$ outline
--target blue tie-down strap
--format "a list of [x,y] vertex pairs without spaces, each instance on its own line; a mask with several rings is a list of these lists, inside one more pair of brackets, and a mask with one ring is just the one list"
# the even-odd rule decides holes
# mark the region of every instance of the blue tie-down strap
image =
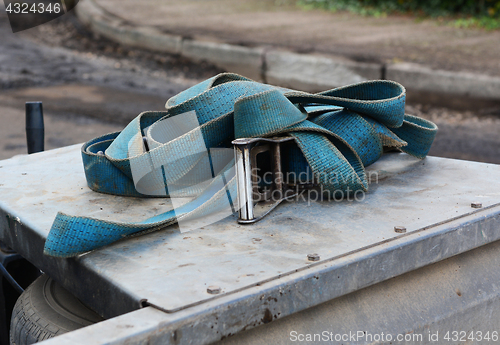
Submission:
[[[102,247],[124,238],[160,229],[185,219],[200,217],[219,211],[230,204],[233,212],[237,209],[236,184],[234,169],[234,158],[224,161],[221,157],[232,147],[231,142],[237,138],[267,137],[281,135],[293,136],[296,146],[286,150],[285,168],[292,172],[312,174],[324,192],[330,192],[367,190],[368,184],[364,168],[379,159],[385,147],[395,148],[419,158],[425,158],[437,132],[437,125],[424,119],[405,114],[405,88],[396,82],[383,80],[363,82],[315,94],[308,93],[262,84],[235,74],[223,73],[190,88],[168,100],[165,112],[143,112],[121,132],[113,133],[91,140],[82,147],[82,155],[88,187],[97,192],[134,197],[187,197],[191,200],[170,211],[132,223],[121,223],[58,213],[45,243],[44,254],[57,257],[70,257]],[[209,163],[211,176],[207,177],[202,167],[204,161]]]

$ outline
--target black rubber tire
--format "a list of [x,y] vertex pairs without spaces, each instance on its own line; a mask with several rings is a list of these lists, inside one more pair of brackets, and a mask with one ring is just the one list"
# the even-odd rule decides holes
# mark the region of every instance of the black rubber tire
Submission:
[[83,305],[80,301],[45,274],[36,279],[21,295],[14,306],[11,320],[10,337],[10,341],[11,345],[26,345],[36,343],[56,336],[71,331],[96,323],[103,320],[100,316],[90,309]]

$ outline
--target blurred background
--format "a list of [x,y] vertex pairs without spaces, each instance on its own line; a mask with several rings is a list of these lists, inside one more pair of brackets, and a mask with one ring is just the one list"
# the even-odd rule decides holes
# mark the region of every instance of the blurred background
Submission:
[[[398,0],[185,0],[80,0],[74,10],[47,23],[14,34],[2,4],[0,12],[0,160],[26,153],[24,103],[30,101],[43,101],[45,116],[45,150],[83,142],[102,134],[119,130],[143,110],[163,110],[167,99],[192,85],[223,71],[237,72],[260,81],[312,91],[319,91],[361,80],[382,78],[396,79],[395,71],[421,71],[430,77],[402,82],[408,92],[407,113],[424,117],[437,123],[439,130],[430,155],[500,164],[500,0],[467,1],[436,0],[428,1]],[[332,63],[340,71],[335,80],[325,77],[322,69],[297,67],[294,61],[311,61],[311,65]],[[168,49],[166,38],[171,37],[179,47]],[[289,72],[299,76],[294,80],[279,75]],[[435,86],[445,79],[452,82],[446,87]],[[234,51],[239,62],[228,62]]]

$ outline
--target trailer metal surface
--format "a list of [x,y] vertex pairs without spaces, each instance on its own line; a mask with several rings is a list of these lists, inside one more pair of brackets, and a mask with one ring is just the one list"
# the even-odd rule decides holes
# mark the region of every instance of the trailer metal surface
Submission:
[[[126,240],[72,259],[53,258],[43,255],[43,245],[57,211],[112,220],[131,221],[149,217],[172,208],[168,199],[126,198],[96,193],[87,188],[78,144],[70,147],[0,161],[0,239],[54,279],[86,304],[108,320],[47,341],[53,345],[69,341],[104,343],[209,343],[263,324],[284,324],[281,320],[299,320],[313,307],[318,308],[370,286],[397,277],[488,244],[479,250],[493,256],[496,251],[488,250],[500,237],[500,166],[496,165],[432,157],[420,161],[405,154],[388,153],[366,169],[371,186],[367,194],[336,201],[314,201],[306,197],[284,203],[263,220],[253,225],[238,225],[235,215],[200,229],[181,234],[175,227]],[[481,305],[494,297],[483,299],[477,296],[469,302]],[[308,254],[319,254],[319,261],[308,261]],[[500,287],[493,286],[490,293],[498,298]],[[396,225],[406,227],[406,233],[395,232]],[[220,293],[209,293],[208,287],[219,287]],[[470,207],[475,202],[481,203],[481,208]],[[496,255],[490,261],[496,264]]]

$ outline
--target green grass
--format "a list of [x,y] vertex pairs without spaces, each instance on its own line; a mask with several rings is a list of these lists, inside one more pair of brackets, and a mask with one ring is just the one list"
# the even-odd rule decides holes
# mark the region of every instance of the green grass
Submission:
[[496,18],[486,17],[471,17],[467,18],[461,18],[453,20],[451,24],[458,28],[482,28],[488,30],[496,30],[500,29],[500,19]]
[[413,16],[418,21],[429,18],[459,28],[477,28],[489,30],[496,30],[500,29],[500,0],[407,0],[297,0],[298,6],[306,10],[311,9],[321,9],[332,12],[343,11],[347,11],[365,16],[384,17],[391,14],[401,14]]

